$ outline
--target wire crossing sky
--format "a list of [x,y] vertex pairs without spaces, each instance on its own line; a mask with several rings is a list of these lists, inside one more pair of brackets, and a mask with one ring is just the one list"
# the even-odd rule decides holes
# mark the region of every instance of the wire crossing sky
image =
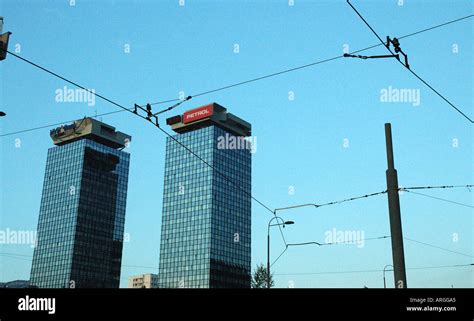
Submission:
[[[160,122],[163,130],[168,133],[164,118],[214,101],[251,123],[257,147],[253,156],[252,193],[264,204],[283,206],[366,195],[368,191],[380,191],[385,185],[385,153],[383,124],[391,121],[394,140],[395,160],[400,186],[463,184],[472,183],[472,129],[435,94],[393,62],[338,59],[346,52],[355,54],[361,48],[369,55],[380,54],[382,44],[375,45],[367,28],[344,1],[295,1],[293,6],[284,1],[247,3],[231,1],[225,3],[187,1],[184,7],[173,1],[156,3],[145,1],[113,3],[34,3],[22,1],[3,1],[1,10],[5,20],[4,31],[13,31],[8,50],[21,57],[25,57],[130,110],[135,103],[162,103],[164,109],[188,96],[193,99],[163,115]],[[122,286],[126,286],[126,277],[147,272],[157,264],[160,234],[165,137],[136,117],[114,110],[110,102],[92,99],[66,99],[71,90],[80,98],[75,88],[8,55],[0,64],[2,84],[0,88],[1,108],[8,115],[0,119],[1,150],[0,239],[0,252],[32,255],[31,242],[11,242],[21,231],[33,235],[36,230],[47,149],[52,147],[48,127],[63,124],[62,119],[80,119],[87,115],[94,115],[133,137],[127,151],[131,153],[131,162],[123,260]],[[316,241],[323,243],[349,243],[343,246],[292,246],[273,268],[277,286],[314,287],[382,287],[381,278],[369,274],[362,279],[347,275],[324,276],[284,275],[296,271],[328,271],[380,269],[391,262],[390,244],[384,239],[366,243],[361,241],[375,235],[389,235],[387,199],[382,195],[316,209],[309,207],[277,214],[296,223],[284,229],[287,245]],[[409,54],[411,67],[464,112],[472,116],[472,2],[405,1],[403,5],[388,1],[352,1],[380,35],[401,35],[403,50]],[[430,190],[428,198],[408,191],[400,195],[404,236],[468,255],[472,255],[472,208],[438,200],[443,199],[466,205],[472,204],[472,193],[466,188]],[[472,268],[460,269],[408,270],[410,286],[444,287],[457,286],[472,287]],[[469,258],[447,252],[440,256],[439,249],[426,247],[422,256],[418,255],[421,244],[406,245],[407,266],[443,266],[470,264]],[[266,227],[271,216],[261,215],[266,209],[252,206],[252,266],[266,261]],[[29,278],[30,262],[2,256],[0,263],[3,281]],[[274,228],[272,232],[272,262],[286,245]],[[126,24],[130,16],[148,24]],[[36,30],[41,30],[46,38],[38,40]],[[318,68],[309,68],[308,62],[318,63]]]
[[[435,89],[426,81],[422,78],[416,73],[408,66],[406,65],[398,59],[397,59],[403,66],[407,67],[410,73],[411,73],[422,82],[435,93],[453,108],[471,123],[474,123],[474,121],[468,116],[464,113],[444,96]],[[382,45],[387,44],[380,37],[376,32],[370,25],[350,2],[349,0],[346,0],[347,2],[351,7],[363,21],[376,36],[378,38]],[[395,54],[390,48],[390,46],[386,46],[386,48],[392,55],[396,55]]]
[[[278,72],[248,80],[234,84],[218,88],[194,95],[196,97],[235,87],[256,81],[280,75],[316,65],[344,57],[340,55],[334,57],[301,66],[296,67]],[[411,33],[410,34],[398,37],[398,39],[401,39],[413,36],[425,32],[470,18],[474,17],[474,15],[469,15],[456,19]],[[7,136],[30,131],[51,127],[58,126],[65,122],[37,127],[0,135],[0,137]],[[177,98],[151,103],[149,105],[158,105],[177,101],[184,102],[184,101]],[[351,52],[353,54],[361,52],[380,46],[382,44],[378,44]],[[120,110],[118,111],[105,113],[97,115],[93,117],[99,117],[125,111],[127,110]],[[10,53],[18,58],[25,59],[11,52]],[[177,104],[171,107],[166,109],[166,111],[173,109]],[[47,69],[43,67],[38,67],[42,69]],[[131,112],[134,108],[129,108]],[[75,120],[71,120],[66,122],[71,122]],[[46,72],[50,72],[49,70],[45,70]],[[145,105],[141,105],[141,107],[145,107]]]

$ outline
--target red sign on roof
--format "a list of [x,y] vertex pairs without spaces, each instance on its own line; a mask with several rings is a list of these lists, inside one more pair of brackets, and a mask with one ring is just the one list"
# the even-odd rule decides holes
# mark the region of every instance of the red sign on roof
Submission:
[[188,111],[184,113],[182,121],[185,124],[189,123],[206,118],[207,118],[213,115],[213,104],[209,104],[209,105],[204,106],[194,109]]

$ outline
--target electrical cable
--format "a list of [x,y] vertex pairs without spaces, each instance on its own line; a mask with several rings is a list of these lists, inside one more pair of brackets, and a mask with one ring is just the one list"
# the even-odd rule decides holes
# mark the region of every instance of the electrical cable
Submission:
[[474,206],[472,205],[462,203],[446,199],[433,196],[422,193],[411,191],[413,190],[400,189],[401,191],[405,191],[410,193],[413,194],[422,196],[438,200],[466,207],[473,208],[474,208]]
[[316,241],[312,241],[299,243],[288,243],[285,248],[277,258],[272,262],[270,266],[273,266],[287,250],[289,247],[294,246],[304,246],[309,245],[326,246],[342,244],[353,244],[357,242],[362,242],[373,240],[378,240],[383,239],[390,238],[390,236],[380,236],[378,237],[366,238],[361,240],[357,240],[345,241],[337,242],[321,243]]
[[[433,87],[429,84],[411,69],[407,67],[404,63],[397,59],[397,60],[400,64],[408,69],[410,73],[411,73],[423,83],[434,92],[454,109],[469,121],[474,124],[474,121],[458,108],[452,103],[449,100]],[[384,42],[376,32],[364,18],[358,11],[350,2],[349,0],[346,0],[347,2],[350,6],[367,26],[372,32],[379,40],[384,47],[393,55],[395,56],[395,55],[387,44],[387,47]]]
[[344,203],[344,202],[348,202],[364,198],[366,198],[383,194],[387,193],[387,190],[379,192],[378,192],[350,198],[337,201],[333,201],[331,202],[319,204],[314,203],[310,203],[298,205],[296,205],[280,208],[275,209],[275,213],[278,211],[280,211],[298,208],[303,207],[311,206],[316,208]]
[[419,241],[406,237],[402,237],[405,239],[409,241],[427,246],[438,249],[453,253],[468,257],[473,258],[474,258],[474,255],[471,255],[460,252],[455,251],[445,248],[441,247],[431,244],[424,242]]
[[[273,73],[269,75],[259,77],[245,81],[215,89],[206,91],[192,97],[202,96],[204,94],[218,91],[244,84],[271,77],[283,74],[289,72],[298,70],[304,68],[313,66],[324,62],[325,61],[335,60],[344,56],[336,56],[331,58],[311,63],[301,66],[292,68],[282,71]],[[457,22],[473,17],[474,15],[469,15],[440,24],[421,30],[405,35],[398,37],[398,39],[402,39],[410,37],[416,35],[441,27]],[[27,129],[0,135],[2,137],[22,133],[46,128],[60,125],[66,122],[63,122]],[[382,46],[382,44],[376,44],[368,47],[350,52],[349,54],[354,54]],[[181,99],[171,99],[155,102],[149,105],[156,105],[178,101]],[[125,110],[116,111],[100,114],[94,117],[104,116],[117,113],[123,112]],[[139,107],[145,108],[146,104]],[[66,121],[68,122],[76,121],[74,120]],[[134,110],[131,107],[130,111]],[[6,52],[10,53],[9,51]]]
[[[330,274],[334,274],[357,273],[370,273],[375,272],[379,273],[382,271],[379,269],[374,269],[372,270],[364,270],[342,271],[327,271],[323,272],[295,273],[283,273],[275,274],[275,276],[282,276],[307,275]],[[406,270],[414,270],[433,269],[446,268],[463,267],[474,266],[474,262],[469,264],[446,265],[440,266],[432,266],[416,267],[406,268]]]

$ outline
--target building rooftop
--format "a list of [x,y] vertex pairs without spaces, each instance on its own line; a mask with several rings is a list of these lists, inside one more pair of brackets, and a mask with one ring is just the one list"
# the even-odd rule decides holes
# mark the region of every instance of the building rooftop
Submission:
[[50,131],[50,136],[52,139],[54,144],[59,146],[73,142],[82,139],[86,138],[107,146],[117,149],[125,147],[127,143],[131,141],[131,136],[118,131],[114,127],[89,117],[74,121],[72,124],[61,126]]
[[30,286],[30,281],[28,280],[13,280],[15,281],[4,282],[0,283],[0,288],[29,288]]
[[167,119],[166,123],[171,126],[172,130],[178,133],[182,133],[191,131],[212,125],[215,125],[234,134],[234,135],[247,137],[251,135],[251,124],[232,114],[227,112],[226,108],[214,102],[185,112],[183,115],[178,115]]

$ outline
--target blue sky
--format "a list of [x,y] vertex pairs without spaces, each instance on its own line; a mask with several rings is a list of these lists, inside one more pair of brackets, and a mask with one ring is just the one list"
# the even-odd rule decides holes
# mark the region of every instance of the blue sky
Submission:
[[[4,31],[12,31],[9,49],[126,106],[177,98],[180,90],[189,95],[342,54],[345,44],[351,51],[377,44],[376,38],[344,1],[295,1],[292,7],[285,1],[186,1],[183,7],[177,1],[76,1],[73,7],[69,1],[23,1],[3,0],[0,4],[0,13],[5,19]],[[171,116],[210,102],[216,102],[252,124],[258,150],[253,156],[253,195],[271,208],[307,203],[322,203],[384,190],[386,169],[384,123],[392,122],[396,166],[401,186],[468,184],[473,182],[473,126],[393,60],[338,59],[327,63],[193,99],[167,115]],[[165,145],[164,135],[142,120],[126,112],[102,117],[102,120],[133,136],[129,149],[131,160],[125,230],[131,241],[124,244],[121,286],[126,286],[127,276],[157,271],[159,250]],[[278,287],[383,287],[382,268],[392,263],[390,239],[367,241],[361,249],[352,244],[321,247],[311,246],[291,248],[272,266]],[[473,209],[407,193],[400,196],[404,236],[469,255],[464,256],[405,240],[405,255],[407,268],[470,264],[473,254]],[[0,134],[61,122],[116,110],[113,105],[97,99],[95,105],[55,102],[56,90],[71,86],[9,55],[1,64],[0,108],[9,115],[0,120]],[[409,56],[411,68],[473,118],[473,18],[401,40],[401,47]],[[47,129],[0,137],[0,230],[34,231],[37,224],[47,149],[53,146]],[[297,222],[284,230],[288,243],[324,241],[328,231],[358,231],[368,238],[389,235],[388,212],[386,194],[371,198],[318,209],[310,208],[281,212],[282,217]],[[382,37],[403,35],[474,13],[472,1],[402,1],[352,1]],[[473,267],[407,270],[408,287],[474,287]],[[33,248],[27,244],[0,244],[0,252],[24,255],[23,259],[0,255],[0,281],[29,278]],[[266,261],[266,230],[271,214],[254,202],[252,206],[252,266]],[[420,104],[381,101],[381,91],[390,88],[409,89],[420,93]],[[421,191],[434,196],[472,205],[473,193],[466,189]],[[285,249],[278,231],[272,228],[272,259]],[[312,274],[299,273],[375,270],[380,272]],[[382,46],[360,54],[372,55],[387,54]],[[391,274],[387,284],[393,285]]]

